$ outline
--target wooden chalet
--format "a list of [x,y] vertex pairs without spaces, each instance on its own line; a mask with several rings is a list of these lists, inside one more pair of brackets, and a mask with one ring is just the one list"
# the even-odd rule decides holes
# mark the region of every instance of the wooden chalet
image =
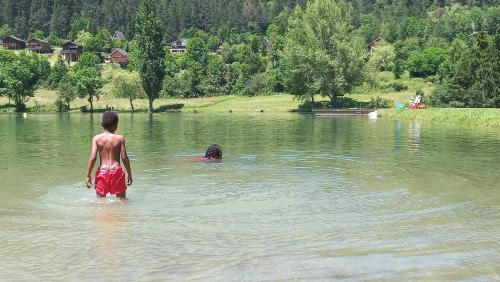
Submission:
[[115,31],[113,35],[113,39],[124,40],[125,38],[124,34],[122,33],[124,32],[119,31]]
[[44,40],[38,38],[34,38],[30,40],[28,40],[28,49],[33,52],[40,53],[52,53],[53,51],[53,49],[50,43]]
[[21,50],[26,48],[26,41],[15,36],[11,35],[7,36],[2,39],[2,44],[4,49],[15,50]]
[[116,63],[120,65],[120,66],[124,68],[128,63],[128,53],[124,50],[120,48],[117,48],[113,50],[110,55],[110,63]]
[[73,42],[69,41],[61,45],[62,49],[60,53],[66,61],[70,62],[74,62],[78,60],[80,56],[82,52],[83,54],[83,46]]
[[369,53],[372,54],[377,46],[378,44],[381,40],[380,36],[379,36],[373,40],[368,46]]
[[187,48],[187,41],[183,39],[179,39],[174,41],[169,44],[169,48],[172,53],[182,53],[186,52]]

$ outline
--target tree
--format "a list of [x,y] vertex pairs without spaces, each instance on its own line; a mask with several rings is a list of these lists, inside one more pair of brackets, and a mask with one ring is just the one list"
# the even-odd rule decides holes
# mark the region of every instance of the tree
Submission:
[[144,0],[141,4],[136,19],[136,26],[137,32],[139,71],[142,85],[148,97],[149,103],[148,112],[153,113],[153,101],[158,97],[162,87],[165,74],[164,63],[165,52],[162,43],[163,40],[161,26],[155,11],[155,1],[151,0]]
[[103,80],[101,77],[101,73],[100,60],[98,56],[92,53],[88,52],[84,52],[80,57],[78,62],[74,68],[74,80],[76,91],[81,98],[86,98],[90,105],[90,110],[93,111],[93,104],[94,98],[98,98],[99,91],[103,85]]
[[147,97],[141,85],[140,76],[136,73],[123,70],[118,70],[113,75],[111,79],[112,90],[112,94],[116,97],[125,98],[129,100],[132,112],[134,111],[133,100],[140,98]]
[[55,103],[57,108],[59,112],[63,112],[71,110],[70,103],[76,98],[77,90],[75,84],[73,75],[70,73],[65,73],[58,83],[57,92],[58,90],[58,98]]
[[354,87],[361,84],[365,79],[365,60],[367,52],[361,39],[353,32],[352,19],[352,12],[349,4],[343,1],[315,0],[308,3],[305,13],[298,7],[289,22],[289,30],[286,36],[285,48],[282,52],[282,59],[281,66],[284,72],[284,79],[288,91],[302,99],[313,100],[316,94],[329,97],[332,105],[336,105],[337,98],[352,91]]
[[63,57],[59,56],[56,62],[52,68],[50,74],[48,78],[48,82],[49,86],[51,89],[55,89],[58,87],[59,83],[64,76],[68,73],[69,69],[69,68],[66,63],[62,58]]
[[449,56],[448,50],[438,48],[430,47],[432,48],[427,48],[421,51],[416,51],[411,53],[406,63],[409,72],[411,77],[426,77],[438,74],[441,65],[448,60]]
[[35,54],[23,52],[18,55],[10,52],[0,51],[0,95],[7,97],[15,101],[16,111],[20,112],[25,110],[25,104],[29,97],[32,97],[35,90],[41,81],[47,77],[47,69],[50,69],[48,61],[42,56]]
[[372,70],[379,71],[389,71],[393,70],[394,66],[395,54],[393,46],[384,42],[384,43],[378,45],[374,50],[369,59],[368,65]]

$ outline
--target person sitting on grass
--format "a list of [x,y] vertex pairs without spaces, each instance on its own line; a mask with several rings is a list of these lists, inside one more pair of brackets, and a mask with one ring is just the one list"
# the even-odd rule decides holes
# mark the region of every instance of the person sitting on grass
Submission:
[[222,148],[220,145],[216,144],[211,144],[213,145],[210,145],[206,152],[204,157],[201,157],[194,159],[200,161],[221,160],[222,158]]

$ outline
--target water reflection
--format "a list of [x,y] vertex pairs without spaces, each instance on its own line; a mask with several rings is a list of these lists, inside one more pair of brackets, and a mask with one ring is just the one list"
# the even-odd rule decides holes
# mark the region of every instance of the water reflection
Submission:
[[[117,281],[126,280],[161,281],[198,280],[202,281],[323,280],[494,280],[498,277],[500,222],[498,184],[500,138],[495,130],[446,127],[425,123],[381,120],[371,124],[366,118],[318,119],[303,115],[249,115],[121,114],[118,132],[125,135],[136,182],[127,192],[130,202],[122,204],[112,198],[96,203],[94,192],[84,189],[82,181],[91,137],[100,132],[99,115],[32,115],[23,120],[14,115],[0,115],[0,181],[3,185],[0,189],[0,272],[4,280],[80,280]],[[224,146],[225,161],[218,163],[192,162],[190,157],[200,155],[210,143],[219,143]]]

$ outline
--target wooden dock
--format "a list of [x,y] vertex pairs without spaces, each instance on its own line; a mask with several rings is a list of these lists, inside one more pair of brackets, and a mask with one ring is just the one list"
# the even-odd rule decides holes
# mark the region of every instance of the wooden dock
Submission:
[[351,108],[349,109],[313,109],[312,112],[314,116],[328,116],[332,117],[339,116],[339,117],[344,116],[368,116],[370,112],[371,113],[375,110],[367,109],[355,108]]

